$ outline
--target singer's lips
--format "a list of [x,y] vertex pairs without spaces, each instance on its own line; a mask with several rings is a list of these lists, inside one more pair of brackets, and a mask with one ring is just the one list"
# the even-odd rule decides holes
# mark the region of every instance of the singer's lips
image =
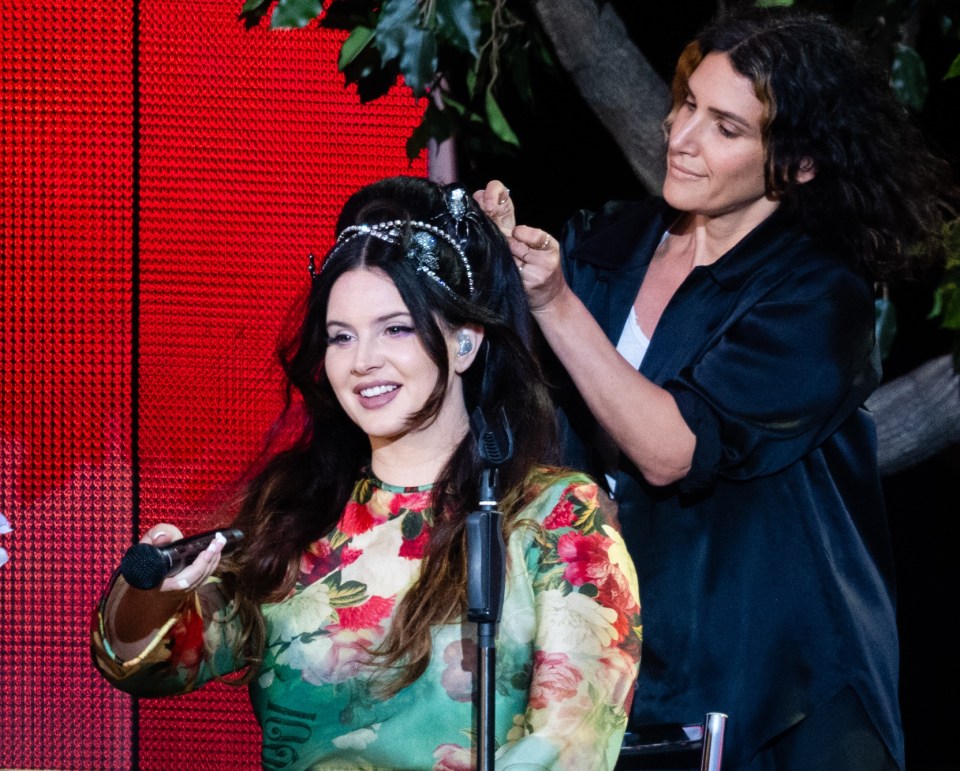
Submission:
[[395,384],[378,384],[378,385],[362,387],[357,392],[363,397],[368,398],[378,396],[391,391],[395,390],[399,387]]

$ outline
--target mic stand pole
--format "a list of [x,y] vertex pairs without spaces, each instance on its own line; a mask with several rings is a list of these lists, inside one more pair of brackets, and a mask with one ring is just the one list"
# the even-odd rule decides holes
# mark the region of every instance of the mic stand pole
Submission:
[[477,442],[477,453],[484,463],[480,481],[479,510],[469,514],[466,519],[467,585],[467,620],[477,622],[478,650],[477,771],[493,771],[495,747],[495,710],[496,628],[501,618],[505,587],[505,553],[500,512],[496,510],[497,467],[513,456],[513,440],[505,410],[501,408],[494,423],[489,425],[479,405],[470,416],[471,430]]
[[468,602],[467,619],[477,623],[478,653],[477,771],[493,771],[495,747],[495,713],[496,629],[501,617],[504,592],[504,545],[501,526],[501,513],[497,511],[493,493],[496,470],[488,468],[482,472],[480,510],[468,514],[466,525],[468,572],[467,595]]

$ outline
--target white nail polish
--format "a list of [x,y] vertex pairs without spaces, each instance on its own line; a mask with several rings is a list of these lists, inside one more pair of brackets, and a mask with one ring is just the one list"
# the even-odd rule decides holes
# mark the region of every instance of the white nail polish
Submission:
[[188,588],[189,583],[186,579],[181,578],[177,580],[177,585],[180,589],[184,590]]

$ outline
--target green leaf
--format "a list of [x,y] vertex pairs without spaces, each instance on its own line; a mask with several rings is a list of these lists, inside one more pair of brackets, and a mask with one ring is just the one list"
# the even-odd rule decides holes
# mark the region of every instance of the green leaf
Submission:
[[246,0],[243,5],[239,16],[244,22],[245,28],[250,29],[257,27],[270,10],[273,0]]
[[352,61],[345,62],[341,68],[346,84],[356,84],[358,97],[361,104],[366,104],[373,101],[389,92],[396,82],[398,75],[398,69],[395,61],[384,66],[381,62],[380,53],[375,45],[369,45],[363,48],[358,48]]
[[419,157],[420,153],[427,147],[430,140],[440,142],[448,138],[455,132],[456,115],[445,109],[441,110],[432,100],[428,100],[421,123],[412,132],[406,143],[406,155],[411,162]]
[[952,63],[948,71],[944,77],[944,80],[950,79],[956,77],[960,77],[960,56],[959,54],[955,60]]
[[944,246],[946,253],[946,259],[945,264],[948,271],[960,271],[960,217],[948,221],[944,224],[943,229]]
[[437,42],[434,33],[420,26],[419,12],[416,0],[385,0],[377,23],[375,43],[385,64],[397,59],[400,72],[416,98],[425,95],[428,85],[433,81],[438,69]]
[[366,597],[367,586],[361,582],[355,581],[348,581],[337,587],[331,587],[328,593],[329,601],[332,607],[336,608],[353,606],[358,604]]
[[498,138],[507,143],[515,146],[519,146],[519,139],[511,128],[490,90],[487,90],[485,104],[487,119],[491,129]]
[[345,31],[350,31],[359,26],[373,27],[376,23],[376,18],[380,6],[375,6],[367,0],[331,0],[326,4],[326,9],[320,23],[324,28],[337,29]]
[[[941,326],[947,329],[960,331],[960,218],[949,221],[944,225],[943,232],[946,255],[945,270],[940,282],[935,291],[933,307],[929,315],[932,318],[940,317]],[[960,337],[957,344],[960,345]]]
[[939,285],[935,293],[935,313],[941,317],[941,326],[946,329],[955,330],[960,330],[960,284],[953,283]]
[[262,5],[267,7],[271,4],[273,0],[245,0],[241,10],[241,15],[253,13],[259,10],[264,10],[267,8],[261,8]]
[[419,536],[423,529],[423,515],[417,512],[409,512],[403,520],[401,527],[401,532],[403,540],[414,540]]
[[476,68],[475,66],[468,69],[466,73],[465,82],[467,89],[467,95],[471,101],[476,96],[477,79],[478,81]]
[[320,0],[279,0],[276,8],[271,19],[271,27],[277,29],[303,28],[320,15],[322,8]]
[[458,48],[467,51],[476,58],[478,54],[478,45],[481,35],[481,25],[475,11],[474,0],[436,0],[436,19],[439,36]]
[[411,163],[419,157],[423,150],[427,148],[430,138],[430,128],[423,122],[416,127],[408,138],[405,144],[405,151],[408,159]]
[[891,71],[890,83],[895,94],[900,101],[913,110],[918,111],[922,109],[928,93],[928,86],[925,63],[916,50],[899,42],[895,47],[895,53]]
[[462,116],[466,114],[467,110],[465,105],[459,101],[454,99],[447,92],[441,92],[442,99],[445,107],[448,107],[458,114]]
[[793,0],[756,0],[755,6],[760,7],[789,7],[794,5]]
[[367,47],[374,38],[374,30],[368,27],[358,26],[351,33],[342,45],[338,59],[338,68],[341,72],[360,55]]

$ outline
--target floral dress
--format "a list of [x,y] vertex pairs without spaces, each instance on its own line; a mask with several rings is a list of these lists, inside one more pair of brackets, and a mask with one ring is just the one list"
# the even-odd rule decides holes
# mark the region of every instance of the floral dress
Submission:
[[[248,692],[263,733],[262,764],[267,769],[471,769],[475,763],[476,624],[467,621],[435,627],[430,664],[421,678],[386,700],[378,695],[367,650],[384,639],[397,605],[417,577],[432,528],[430,488],[397,488],[368,476],[358,482],[336,528],[305,551],[296,588],[284,601],[263,606],[268,638],[262,666]],[[495,647],[495,716],[496,768],[588,770],[613,768],[619,751],[640,658],[640,610],[636,575],[615,522],[599,510],[596,485],[585,476],[542,468],[529,478],[536,497],[523,514],[537,525],[517,528],[508,539],[506,594]],[[212,580],[160,632],[138,659],[123,663],[113,654],[104,637],[105,596],[93,625],[94,660],[105,677],[124,691],[147,697],[191,691],[214,676],[240,668],[229,648],[236,630],[229,617],[229,601]]]

